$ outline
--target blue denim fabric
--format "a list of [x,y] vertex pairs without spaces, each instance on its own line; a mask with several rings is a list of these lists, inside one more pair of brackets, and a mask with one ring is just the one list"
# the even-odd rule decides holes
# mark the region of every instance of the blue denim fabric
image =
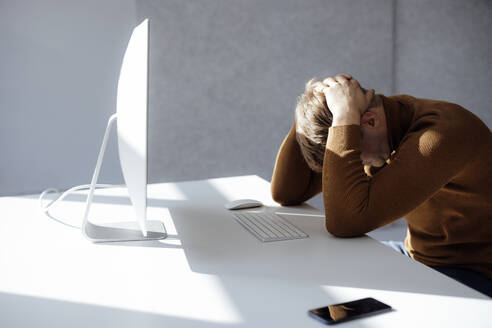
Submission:
[[[437,271],[450,277],[455,280],[464,284],[471,288],[476,290],[492,298],[492,279],[491,279],[480,273],[471,270],[459,268],[450,267],[434,266],[429,266]],[[402,254],[410,257],[409,253],[406,250],[403,242],[399,241],[383,241],[382,243],[391,248]]]

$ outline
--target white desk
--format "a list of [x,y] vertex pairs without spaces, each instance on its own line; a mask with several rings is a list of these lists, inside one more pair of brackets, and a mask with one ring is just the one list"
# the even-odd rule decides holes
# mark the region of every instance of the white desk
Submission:
[[[277,209],[285,213],[298,213],[287,217],[310,235],[310,239],[265,243],[261,243],[238,224],[223,206],[225,202],[240,198],[260,199],[270,208],[279,206],[271,200],[268,183],[255,175],[211,180],[149,185],[149,218],[163,220],[171,237],[167,240],[142,244],[92,244],[83,238],[80,231],[57,223],[42,215],[38,209],[37,196],[0,198],[0,327],[324,327],[309,317],[306,310],[328,304],[368,297],[374,297],[392,306],[393,312],[345,323],[342,327],[492,327],[492,303],[485,296],[402,255],[370,238],[340,239],[330,236],[324,228],[322,213],[307,206]],[[122,187],[98,191],[91,215],[92,220],[130,218],[132,210]],[[75,195],[52,211],[53,215],[74,224],[80,224],[85,197]]]

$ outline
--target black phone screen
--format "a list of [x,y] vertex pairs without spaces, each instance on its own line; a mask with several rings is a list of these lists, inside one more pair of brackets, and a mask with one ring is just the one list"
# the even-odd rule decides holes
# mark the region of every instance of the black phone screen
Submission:
[[359,300],[343,303],[331,305],[324,307],[315,309],[308,311],[308,314],[315,319],[327,324],[333,324],[367,316],[369,315],[391,310],[391,307],[373,298],[365,298]]

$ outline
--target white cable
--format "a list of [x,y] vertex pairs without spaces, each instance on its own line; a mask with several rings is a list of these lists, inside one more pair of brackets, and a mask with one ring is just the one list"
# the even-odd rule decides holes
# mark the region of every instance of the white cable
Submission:
[[[61,201],[68,195],[73,192],[90,188],[90,183],[85,185],[81,185],[73,187],[69,189],[62,193],[58,189],[54,188],[49,188],[43,191],[40,195],[38,200],[41,211],[47,216],[57,222],[73,228],[80,229],[80,227],[66,223],[50,215],[49,211],[51,207],[52,207],[57,203]],[[57,193],[61,195],[53,200],[46,205],[43,205],[43,198],[50,193]],[[114,187],[114,185],[108,184],[96,184],[95,187],[98,188],[103,188]]]

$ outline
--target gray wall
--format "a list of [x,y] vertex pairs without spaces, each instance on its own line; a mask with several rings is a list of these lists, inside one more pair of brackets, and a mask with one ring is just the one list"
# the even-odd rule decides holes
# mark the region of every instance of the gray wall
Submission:
[[150,176],[153,181],[166,181],[247,174],[256,174],[270,180],[277,149],[293,121],[293,111],[297,95],[303,90],[305,82],[314,76],[322,77],[344,71],[350,72],[359,78],[362,84],[372,86],[385,93],[391,91],[391,30],[391,1],[371,1],[372,10],[367,10],[368,2],[304,0],[279,0],[275,1],[253,0],[213,0],[209,1],[148,0],[138,2],[139,17],[151,17],[150,124]]
[[[0,0],[0,185],[0,195],[37,192],[49,186],[66,187],[89,182],[107,119],[115,110],[116,87],[120,63],[133,25],[143,17],[151,18],[149,176],[151,182],[184,180],[255,173],[269,180],[278,146],[292,123],[295,100],[309,78],[345,72],[353,74],[363,85],[385,94],[398,93],[454,101],[472,110],[492,126],[492,112],[488,95],[492,82],[490,33],[492,14],[490,1],[403,1],[241,0],[162,1],[154,0],[68,1]],[[101,182],[121,183],[116,147],[113,139],[102,171]],[[313,204],[322,206],[318,198]]]
[[[90,182],[107,120],[111,114],[115,112],[117,80],[124,51],[135,22],[135,2],[131,0],[87,0],[83,1],[45,0],[22,0],[14,1],[0,0],[0,195],[7,195],[38,192],[49,186],[64,188],[74,185]],[[102,181],[122,182],[115,140],[113,137],[102,170]]]
[[445,100],[457,103],[477,114],[491,129],[492,125],[492,103],[490,99],[492,84],[492,0],[440,0],[436,1],[404,0],[396,3],[396,47],[395,92],[409,94],[420,97]]

